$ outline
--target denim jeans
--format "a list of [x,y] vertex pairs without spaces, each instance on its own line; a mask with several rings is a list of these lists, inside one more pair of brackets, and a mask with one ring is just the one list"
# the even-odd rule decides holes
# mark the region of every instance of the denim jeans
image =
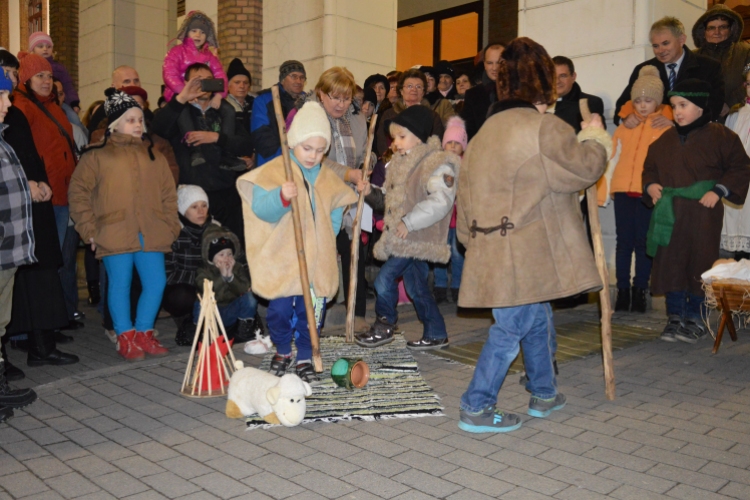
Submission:
[[440,288],[448,288],[448,265],[450,265],[451,271],[451,280],[450,287],[459,290],[464,263],[464,257],[459,250],[457,237],[455,228],[450,228],[448,235],[448,243],[451,248],[451,255],[449,264],[436,264],[434,267],[434,286]]
[[[219,312],[222,322],[226,328],[233,326],[239,319],[252,319],[256,316],[258,302],[254,295],[248,291],[227,305],[218,307]],[[199,301],[195,301],[193,311],[193,322],[197,324],[201,310]]]
[[669,292],[665,293],[666,307],[668,315],[678,315],[684,320],[688,319],[697,320],[701,320],[705,309],[705,297],[698,295],[694,295],[686,291],[678,291],[676,292]]
[[418,316],[423,325],[423,339],[443,339],[448,338],[444,320],[429,289],[428,280],[429,266],[425,261],[409,258],[395,257],[391,256],[382,266],[374,284],[377,298],[376,299],[375,309],[377,317],[385,317],[387,322],[391,324],[396,324],[398,319],[397,306],[399,296],[397,278],[403,277],[406,291],[412,300]]
[[77,251],[80,238],[74,226],[67,226],[62,248],[63,265],[59,271],[67,311],[69,320],[73,319],[74,314],[78,306],[79,297],[78,293],[77,276]]
[[312,350],[304,301],[301,295],[270,300],[266,318],[268,328],[271,339],[277,349],[277,354],[288,355],[292,352],[291,346],[292,340],[296,335],[297,361],[312,359]]
[[[108,276],[108,303],[114,326],[115,332],[119,335],[127,331],[135,329],[142,332],[153,330],[155,321],[161,304],[163,292],[166,282],[166,276],[163,252],[137,252],[120,254],[108,256],[103,258]],[[142,282],[143,290],[138,301],[136,320],[134,326],[131,317],[130,291],[134,265]]]
[[67,230],[69,218],[69,209],[68,205],[62,206],[53,205],[53,209],[55,217],[58,236],[60,247],[62,250],[65,237]]
[[519,347],[523,348],[524,365],[529,379],[526,388],[533,396],[544,399],[554,398],[557,393],[557,387],[553,364],[556,334],[552,319],[552,311],[549,303],[538,303],[522,306],[492,309],[495,322],[490,328],[488,338],[482,350],[472,379],[466,392],[461,396],[460,408],[472,412],[478,412],[497,402],[497,396],[507,374],[508,369],[519,353]]
[[632,197],[624,193],[615,193],[614,199],[616,230],[616,273],[618,289],[631,288],[631,265],[633,252],[635,252],[635,276],[632,282],[633,286],[644,289],[648,288],[652,264],[652,259],[646,253],[646,238],[649,226],[652,210],[646,207],[641,197]]

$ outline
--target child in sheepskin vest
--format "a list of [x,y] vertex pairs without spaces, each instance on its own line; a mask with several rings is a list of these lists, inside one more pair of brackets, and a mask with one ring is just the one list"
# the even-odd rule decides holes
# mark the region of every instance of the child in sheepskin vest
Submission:
[[306,382],[313,384],[320,382],[311,364],[312,349],[301,285],[291,210],[291,200],[299,196],[299,207],[311,290],[318,299],[316,309],[325,308],[325,299],[335,298],[339,282],[335,237],[341,226],[344,207],[356,202],[357,196],[331,169],[320,163],[331,142],[331,127],[325,112],[319,103],[307,101],[296,115],[287,135],[295,182],[287,182],[282,156],[278,157],[239,178],[236,184],[243,200],[247,255],[254,293],[270,301],[266,319],[271,339],[276,346],[277,352],[272,360],[270,372],[280,377],[284,375],[292,360],[291,342],[297,332],[296,374]]
[[367,192],[367,200],[375,210],[384,209],[384,226],[382,236],[374,248],[375,258],[385,261],[375,281],[377,319],[368,332],[358,335],[355,342],[364,347],[375,347],[392,342],[396,328],[398,295],[397,279],[403,276],[406,289],[413,301],[419,318],[424,325],[423,336],[420,340],[407,342],[407,347],[417,350],[430,350],[448,347],[449,343],[444,320],[428,287],[428,262],[445,263],[450,259],[451,251],[447,241],[449,227],[456,190],[460,160],[455,154],[442,151],[438,137],[429,137],[432,126],[432,113],[424,106],[412,106],[403,111],[387,124],[393,137],[396,153],[387,170],[385,186],[380,190],[361,183],[358,188]]

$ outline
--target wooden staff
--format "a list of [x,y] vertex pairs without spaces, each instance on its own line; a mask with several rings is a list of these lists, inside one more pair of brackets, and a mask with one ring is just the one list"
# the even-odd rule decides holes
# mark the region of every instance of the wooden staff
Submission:
[[[612,310],[609,289],[609,274],[606,261],[598,209],[597,192],[596,182],[586,190],[588,217],[594,248],[595,258],[603,287],[600,292],[601,312],[601,332],[605,386],[605,393],[608,400],[615,400],[615,379],[613,366],[612,345],[612,331],[611,322]],[[580,99],[579,104],[581,113],[584,122],[590,122],[592,115],[588,106],[587,99]]]
[[[311,297],[309,280],[298,201],[298,197],[293,197],[291,203],[296,245],[303,297],[305,306],[312,349],[313,364],[315,372],[319,373],[323,371],[323,365],[320,351],[317,325]],[[277,123],[287,181],[294,182],[288,145],[285,124],[280,101],[278,86],[271,86],[275,115]]]
[[[357,275],[359,256],[359,250],[361,230],[361,219],[363,211],[365,195],[363,191],[359,196],[356,212],[352,228],[351,258],[350,267],[348,296],[345,339],[347,343],[353,343],[354,339],[354,325],[356,294],[356,290],[358,279]],[[367,142],[365,159],[362,168],[362,179],[364,183],[368,182],[371,170],[370,165],[372,150],[372,146],[374,139],[377,114],[373,114],[370,123]]]

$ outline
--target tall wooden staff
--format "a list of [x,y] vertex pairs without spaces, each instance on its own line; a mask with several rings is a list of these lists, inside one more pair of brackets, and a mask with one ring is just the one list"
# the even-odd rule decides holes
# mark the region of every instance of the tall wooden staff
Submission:
[[[346,331],[345,338],[346,342],[351,343],[354,341],[354,323],[356,296],[356,290],[358,278],[357,274],[359,255],[359,251],[361,228],[361,219],[363,211],[365,195],[363,191],[359,196],[356,212],[352,228],[351,259],[350,266],[348,299],[347,304]],[[373,114],[371,118],[366,149],[365,159],[362,168],[362,176],[363,182],[367,182],[371,171],[370,164],[377,117],[377,114]]]
[[[615,400],[615,379],[613,367],[612,346],[612,331],[611,322],[612,310],[609,289],[609,273],[607,268],[597,202],[597,187],[595,183],[586,190],[589,221],[597,266],[603,286],[600,292],[601,312],[601,332],[605,386],[605,393],[608,400]],[[587,99],[580,99],[579,104],[581,113],[584,122],[590,122],[592,115],[588,106]]]
[[[307,264],[298,201],[298,197],[293,197],[291,201],[293,222],[302,290],[308,323],[309,332],[312,348],[312,354],[314,370],[319,373],[323,371],[322,359],[320,351],[316,319],[311,297]],[[277,123],[287,181],[294,182],[288,145],[285,124],[279,96],[278,86],[275,85],[271,87],[275,115]]]

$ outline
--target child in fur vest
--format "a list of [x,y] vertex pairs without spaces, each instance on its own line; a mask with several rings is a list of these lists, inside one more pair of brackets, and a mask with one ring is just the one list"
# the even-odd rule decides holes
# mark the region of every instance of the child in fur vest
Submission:
[[291,200],[297,196],[311,290],[316,304],[316,313],[325,309],[325,300],[335,297],[339,282],[336,245],[336,236],[341,226],[344,208],[357,201],[357,195],[329,168],[321,163],[331,141],[331,126],[323,107],[318,102],[308,102],[298,111],[287,136],[295,181],[289,183],[286,179],[283,157],[278,157],[237,179],[237,186],[243,201],[247,254],[253,290],[256,294],[269,300],[266,320],[271,339],[278,350],[272,359],[270,372],[281,377],[292,363],[292,340],[296,337],[297,354],[295,372],[303,381],[313,384],[320,382],[312,366],[312,349],[302,291],[291,209]]
[[428,137],[432,128],[433,115],[427,107],[413,106],[403,111],[385,125],[389,128],[396,152],[387,170],[385,184],[382,189],[372,189],[369,184],[359,183],[358,188],[367,194],[367,201],[375,210],[384,209],[384,227],[382,236],[373,249],[376,259],[385,261],[375,281],[377,318],[369,331],[356,337],[357,344],[364,347],[376,347],[392,342],[397,325],[398,278],[403,277],[406,290],[412,299],[419,318],[424,325],[423,336],[420,340],[407,342],[407,347],[417,350],[445,349],[449,344],[444,320],[430,291],[427,280],[430,262],[444,264],[450,259],[451,249],[447,242],[449,226],[455,197],[460,160],[455,154],[442,151],[438,137]]

